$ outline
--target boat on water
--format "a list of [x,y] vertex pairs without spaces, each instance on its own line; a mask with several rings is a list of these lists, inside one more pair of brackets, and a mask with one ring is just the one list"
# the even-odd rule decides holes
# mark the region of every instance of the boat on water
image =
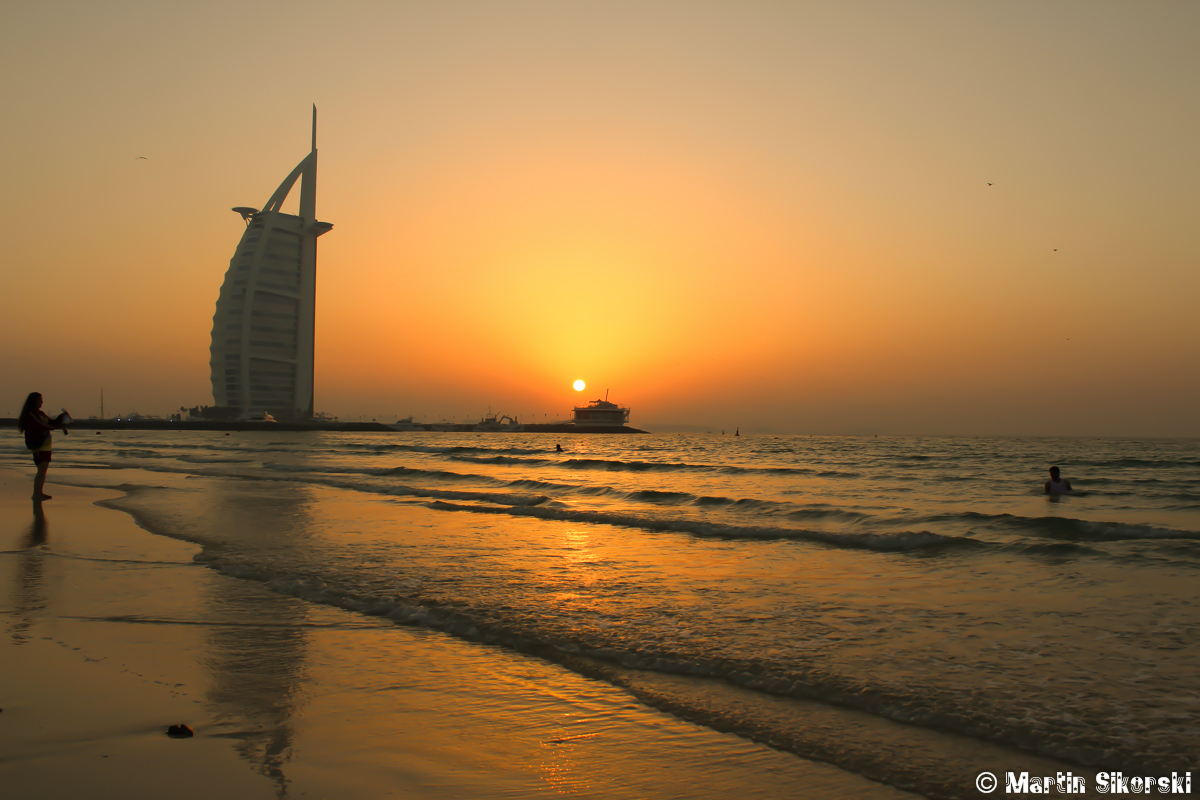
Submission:
[[387,426],[394,430],[399,431],[424,431],[426,427],[422,424],[414,422],[413,417],[409,417],[397,420],[394,424]]
[[479,423],[474,426],[472,430],[478,432],[493,432],[498,431],[511,432],[522,431],[524,428],[518,421],[506,415],[502,415],[498,417],[490,414],[482,419]]
[[239,415],[237,421],[263,422],[277,422],[276,418],[267,411],[260,411],[248,410]]
[[575,425],[593,427],[623,427],[628,421],[631,409],[608,401],[607,391],[604,400],[597,399],[573,408],[573,420]]

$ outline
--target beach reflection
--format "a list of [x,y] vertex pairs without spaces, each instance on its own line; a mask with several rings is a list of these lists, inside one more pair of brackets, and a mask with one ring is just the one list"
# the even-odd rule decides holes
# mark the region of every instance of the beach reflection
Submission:
[[[306,604],[296,599],[266,591],[256,582],[215,579],[205,600],[205,618],[216,620],[207,637],[205,665],[211,673],[212,685],[207,698],[216,708],[218,718],[237,742],[235,749],[256,771],[275,783],[277,797],[287,797],[289,780],[284,772],[291,759],[295,732],[294,718],[303,701],[308,647]],[[307,539],[309,495],[305,488],[286,485],[275,486],[269,497],[253,497],[235,485],[225,485],[226,491],[205,492],[205,519],[225,526],[224,535],[253,529],[255,537],[288,537],[296,543]]]
[[49,602],[45,586],[44,567],[44,547],[48,540],[49,528],[42,503],[34,501],[33,506],[33,519],[21,538],[20,545],[23,549],[17,566],[13,620],[10,627],[12,641],[16,646],[29,641],[29,630]]

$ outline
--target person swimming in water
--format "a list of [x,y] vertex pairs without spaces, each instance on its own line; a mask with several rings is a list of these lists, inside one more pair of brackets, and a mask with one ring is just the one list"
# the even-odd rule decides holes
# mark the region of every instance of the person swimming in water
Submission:
[[1060,477],[1060,468],[1056,466],[1049,467],[1050,479],[1044,485],[1044,490],[1047,495],[1060,495],[1073,492],[1072,487],[1069,481]]

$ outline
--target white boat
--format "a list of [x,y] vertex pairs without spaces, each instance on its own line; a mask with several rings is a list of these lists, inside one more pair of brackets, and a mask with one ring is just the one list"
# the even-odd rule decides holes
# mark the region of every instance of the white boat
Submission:
[[256,411],[250,410],[244,412],[238,417],[238,421],[267,422],[278,422],[269,412],[263,411]]
[[608,401],[607,392],[604,400],[599,399],[591,401],[584,405],[573,407],[573,420],[576,426],[601,427],[623,427],[628,421],[631,409],[623,407]]
[[412,416],[406,418],[400,419],[395,423],[387,427],[397,431],[424,431],[425,427],[423,424],[415,423]]
[[238,422],[279,422],[267,411],[244,411],[238,418]]

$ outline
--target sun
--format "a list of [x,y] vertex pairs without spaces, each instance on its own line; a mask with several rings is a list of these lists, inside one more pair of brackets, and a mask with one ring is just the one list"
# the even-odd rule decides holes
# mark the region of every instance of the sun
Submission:
[[574,381],[573,387],[577,391],[583,391],[586,387],[585,382],[581,379]]

